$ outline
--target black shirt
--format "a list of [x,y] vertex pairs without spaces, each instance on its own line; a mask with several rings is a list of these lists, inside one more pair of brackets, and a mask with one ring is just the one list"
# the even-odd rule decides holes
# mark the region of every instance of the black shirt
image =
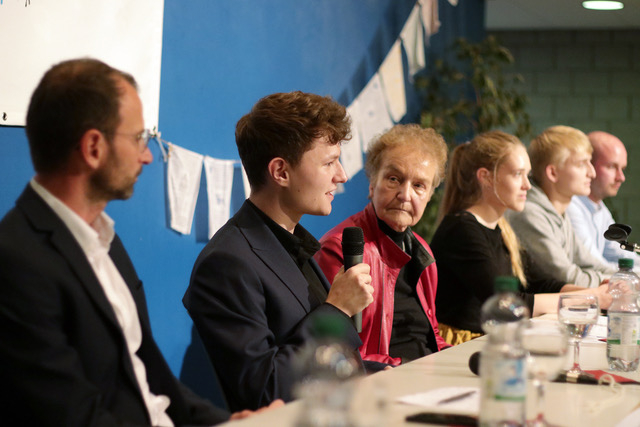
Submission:
[[309,293],[321,303],[326,300],[328,293],[310,262],[311,257],[320,249],[321,245],[305,228],[298,224],[294,229],[294,234],[288,231],[274,221],[257,207],[249,200],[247,200],[248,204],[254,209],[273,233],[289,254],[304,276],[309,285]]
[[427,266],[427,262],[420,262],[418,246],[420,246],[409,227],[403,232],[398,232],[390,228],[385,222],[378,219],[379,228],[412,258],[400,271],[395,285],[394,298],[394,311],[389,352],[390,357],[401,357],[403,362],[413,360],[437,351],[437,343],[428,341],[432,331],[430,323],[420,303],[417,293],[417,284],[421,274]]
[[[430,246],[438,262],[438,287],[436,299],[437,318],[440,322],[457,328],[479,333],[483,332],[480,323],[481,305],[493,294],[494,279],[498,276],[513,275],[509,253],[502,237],[502,231],[498,225],[494,230],[486,227],[478,222],[474,215],[466,211],[461,211],[445,216],[435,233]],[[564,283],[549,277],[535,265],[526,252],[522,252],[521,257],[528,285],[525,290],[522,286],[518,294],[532,311],[534,302],[534,293],[546,293],[559,292]]]

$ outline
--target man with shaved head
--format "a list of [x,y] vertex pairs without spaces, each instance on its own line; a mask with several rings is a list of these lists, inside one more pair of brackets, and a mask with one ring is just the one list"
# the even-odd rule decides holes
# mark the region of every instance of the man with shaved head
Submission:
[[627,153],[624,145],[619,138],[611,134],[600,131],[595,131],[587,134],[593,148],[592,163],[596,172],[596,176],[591,183],[591,191],[589,196],[575,196],[568,208],[567,212],[577,236],[592,253],[602,261],[617,266],[618,259],[624,257],[635,257],[636,264],[640,264],[640,258],[630,252],[620,249],[619,244],[605,239],[604,234],[610,224],[615,222],[603,199],[616,196],[625,178],[624,171],[627,165]]
[[522,245],[539,267],[552,277],[567,283],[594,288],[616,271],[617,269],[593,256],[576,235],[566,213],[568,207],[575,196],[588,196],[591,192],[591,184],[596,175],[591,161],[593,149],[588,137],[581,130],[572,127],[559,125],[547,128],[530,142],[528,149],[531,165],[532,187],[528,192],[524,210],[520,212],[507,210],[505,216],[512,226]]

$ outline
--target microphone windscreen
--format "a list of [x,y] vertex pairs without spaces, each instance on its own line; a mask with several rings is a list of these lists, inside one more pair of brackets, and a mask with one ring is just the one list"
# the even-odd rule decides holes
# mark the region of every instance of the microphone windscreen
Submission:
[[343,229],[342,238],[342,244],[343,256],[363,255],[364,251],[364,241],[363,230],[359,227],[347,227]]
[[479,367],[481,351],[477,351],[470,356],[468,364],[470,369],[475,375],[479,375]]

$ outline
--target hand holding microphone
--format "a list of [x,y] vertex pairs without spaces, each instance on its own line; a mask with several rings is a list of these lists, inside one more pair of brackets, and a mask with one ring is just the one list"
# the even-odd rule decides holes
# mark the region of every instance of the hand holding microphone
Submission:
[[327,301],[353,317],[358,332],[362,332],[362,322],[361,311],[373,301],[373,288],[371,284],[370,268],[367,264],[363,264],[364,240],[362,229],[358,227],[348,227],[343,230],[342,242],[344,270],[338,272],[331,287]]
[[[345,271],[354,266],[363,262],[364,244],[364,238],[362,229],[359,227],[347,227],[343,230],[342,239],[342,243],[344,266]],[[362,313],[358,312],[353,317],[356,329],[358,333],[362,332]]]

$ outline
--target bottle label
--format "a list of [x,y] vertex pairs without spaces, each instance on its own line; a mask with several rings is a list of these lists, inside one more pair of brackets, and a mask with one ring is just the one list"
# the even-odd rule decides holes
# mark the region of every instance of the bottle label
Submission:
[[504,401],[520,402],[525,400],[526,390],[526,375],[524,361],[523,357],[516,359],[503,359],[495,360],[493,364],[493,381],[491,394],[495,400]]
[[609,313],[608,318],[608,331],[607,344],[636,345],[640,344],[640,316],[632,314]]

